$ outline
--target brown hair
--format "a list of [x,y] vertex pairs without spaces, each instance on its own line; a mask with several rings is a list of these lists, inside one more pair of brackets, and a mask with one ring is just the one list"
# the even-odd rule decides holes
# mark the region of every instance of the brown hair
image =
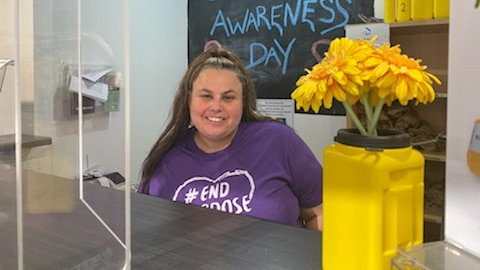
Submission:
[[204,69],[224,69],[232,71],[236,73],[243,87],[242,91],[243,99],[243,109],[241,121],[245,122],[256,121],[270,121],[274,119],[258,114],[256,103],[256,95],[253,83],[251,78],[245,69],[240,59],[233,53],[221,47],[210,47],[193,60],[183,77],[177,90],[174,99],[173,106],[170,112],[168,123],[163,131],[151,149],[143,163],[142,176],[140,187],[140,192],[147,193],[151,178],[156,168],[162,159],[166,154],[188,130],[190,126],[190,119],[189,102],[193,83]]

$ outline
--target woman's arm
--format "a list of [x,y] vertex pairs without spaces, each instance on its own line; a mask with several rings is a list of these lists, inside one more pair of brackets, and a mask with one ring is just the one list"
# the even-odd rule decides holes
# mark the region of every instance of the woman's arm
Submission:
[[323,207],[321,203],[320,205],[310,208],[306,209],[302,208],[301,210],[300,217],[304,222],[305,226],[305,228],[316,231],[322,231],[323,227]]

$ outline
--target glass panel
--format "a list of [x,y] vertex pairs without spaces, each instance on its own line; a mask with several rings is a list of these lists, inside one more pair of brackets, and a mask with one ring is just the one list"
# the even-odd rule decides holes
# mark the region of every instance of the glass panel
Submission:
[[[86,181],[95,168],[95,178],[115,171],[116,180],[125,174],[125,117],[124,108],[117,103],[111,104],[104,99],[93,101],[94,112],[86,112],[85,88],[76,95],[73,90],[81,88],[81,83],[71,84],[74,75],[83,75],[87,65],[98,66],[104,65],[112,67],[113,80],[108,82],[107,97],[110,103],[110,91],[117,90],[113,96],[121,93],[124,83],[121,77],[125,74],[124,61],[124,0],[99,1],[91,0],[1,0],[0,5],[0,63],[7,63],[6,59],[15,59],[5,67],[5,77],[0,97],[0,230],[0,269],[122,269],[126,264],[126,216],[125,195],[127,191],[117,182],[115,186],[102,187],[102,182],[97,179]],[[0,75],[4,72],[0,65]]]
[[15,27],[14,23],[16,15],[14,11],[14,1],[0,1],[0,239],[1,243],[0,248],[0,269],[16,269],[18,260],[17,243],[17,237],[16,186],[15,181],[16,177],[15,164],[15,93],[15,68],[13,59],[15,59]]

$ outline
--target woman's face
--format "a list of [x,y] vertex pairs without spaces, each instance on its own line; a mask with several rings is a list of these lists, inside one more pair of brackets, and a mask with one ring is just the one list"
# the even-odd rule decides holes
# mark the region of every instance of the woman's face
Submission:
[[198,131],[195,136],[195,141],[201,150],[207,152],[213,152],[221,150],[228,146],[232,140],[236,132],[242,116],[243,101],[242,94],[242,85],[235,72],[227,70],[215,69],[207,69],[200,72],[199,76],[193,83],[193,87],[189,105],[190,111],[190,116],[192,123]]

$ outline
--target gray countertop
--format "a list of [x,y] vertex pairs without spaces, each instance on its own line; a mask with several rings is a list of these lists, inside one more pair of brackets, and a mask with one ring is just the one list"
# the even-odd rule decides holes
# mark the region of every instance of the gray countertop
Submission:
[[[291,269],[302,270],[321,269],[321,233],[258,219],[220,212],[191,205],[187,205],[137,193],[131,193],[131,244],[132,248],[131,261],[132,269],[213,269]],[[72,201],[78,192],[78,182],[62,178],[34,173],[26,173],[24,183],[23,247],[24,269],[121,269],[125,255],[123,246],[117,242],[92,214],[86,205],[78,200]],[[91,184],[84,184],[84,198],[87,203],[119,237],[120,241],[125,241],[124,208],[124,192]],[[17,263],[16,251],[17,244],[15,219],[11,218],[0,224],[0,269],[16,269]],[[14,211],[5,210],[5,203],[14,201],[14,196],[3,193],[15,188],[5,188],[6,181],[0,182],[1,211],[14,216]],[[34,190],[46,186],[55,186],[56,191],[48,192]]]

